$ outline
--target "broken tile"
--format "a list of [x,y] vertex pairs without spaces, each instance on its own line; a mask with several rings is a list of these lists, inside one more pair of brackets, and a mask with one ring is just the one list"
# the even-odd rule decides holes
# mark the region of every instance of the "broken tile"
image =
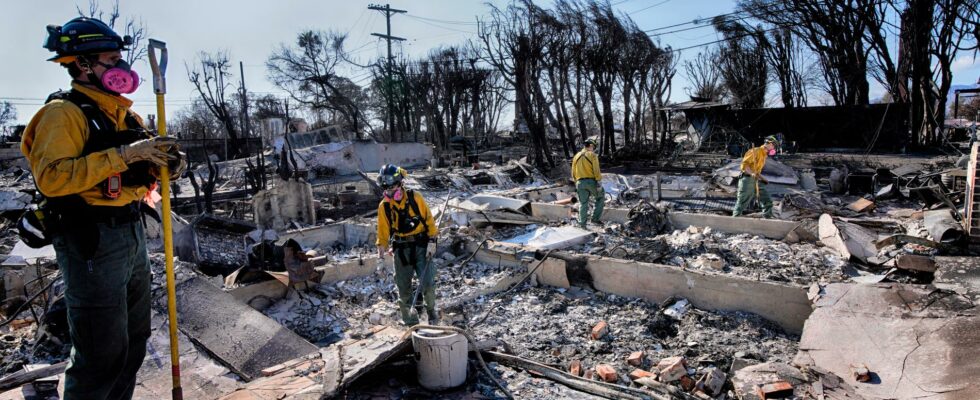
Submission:
[[793,394],[793,385],[785,381],[777,381],[757,387],[757,395],[764,400],[791,397]]
[[607,382],[613,383],[618,381],[618,374],[615,369],[611,366],[607,364],[600,364],[595,367],[595,372],[598,377],[603,380]]
[[645,357],[643,351],[637,351],[632,353],[631,353],[627,359],[627,364],[634,366],[640,366],[643,362]]
[[866,364],[853,365],[853,363],[850,367],[851,374],[854,379],[859,382],[867,382],[871,380],[871,373]]
[[708,393],[712,395],[720,395],[727,378],[727,375],[719,369],[715,367],[711,367],[706,370],[699,382],[699,386],[703,388]]
[[662,360],[658,363],[658,368],[660,371],[660,380],[664,382],[672,382],[678,380],[683,376],[687,376],[687,370],[685,366],[685,361],[684,357],[678,356],[673,357],[669,357]]
[[608,332],[608,325],[606,321],[601,321],[593,327],[591,331],[591,336],[593,340],[598,340],[605,336]]
[[633,380],[637,380],[641,378],[656,378],[656,374],[640,369],[635,369],[629,373],[629,377]]

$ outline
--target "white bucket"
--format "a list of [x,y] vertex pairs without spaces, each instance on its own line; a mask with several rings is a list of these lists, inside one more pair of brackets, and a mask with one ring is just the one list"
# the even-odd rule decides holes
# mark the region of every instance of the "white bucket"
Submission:
[[417,361],[418,381],[424,388],[435,391],[443,390],[459,386],[465,382],[467,373],[467,358],[468,348],[467,341],[463,335],[453,332],[431,329],[421,329],[412,333],[412,341]]

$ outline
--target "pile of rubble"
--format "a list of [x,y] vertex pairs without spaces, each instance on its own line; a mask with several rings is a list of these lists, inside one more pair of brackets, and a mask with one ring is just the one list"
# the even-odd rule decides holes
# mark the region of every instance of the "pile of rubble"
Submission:
[[[806,286],[814,282],[835,282],[847,279],[844,269],[850,264],[833,250],[810,243],[788,243],[747,234],[731,234],[714,231],[711,227],[701,228],[692,227],[650,237],[615,235],[602,235],[582,248],[583,252],[618,258],[669,265],[710,272],[725,273],[771,281],[788,282]],[[628,227],[612,226],[606,230],[615,232],[620,229],[631,232]]]
[[[325,346],[347,337],[357,338],[367,336],[373,328],[386,325],[400,326],[401,320],[397,304],[397,292],[391,272],[383,266],[379,266],[373,275],[328,284],[310,285],[288,290],[286,298],[271,303],[263,307],[263,313],[318,346]],[[447,252],[434,260],[431,267],[436,269],[437,298],[440,302],[440,307],[450,306],[449,300],[471,298],[481,291],[492,287],[506,277],[513,275],[514,271],[508,268],[475,262],[463,264],[463,260]],[[417,303],[421,306],[423,301],[420,293]]]
[[[720,379],[723,386],[728,374],[743,366],[770,361],[789,362],[796,353],[798,338],[757,315],[740,312],[708,311],[694,308],[685,300],[670,299],[661,306],[633,298],[626,298],[572,286],[569,290],[558,288],[528,288],[510,295],[474,302],[466,306],[466,314],[478,320],[491,308],[485,322],[471,329],[478,338],[501,340],[509,345],[516,355],[560,368],[578,376],[615,383],[630,384],[647,377],[681,387],[704,379]],[[505,380],[510,376],[507,386],[530,399],[541,386],[527,386],[525,381],[534,380],[530,375],[503,373]]]

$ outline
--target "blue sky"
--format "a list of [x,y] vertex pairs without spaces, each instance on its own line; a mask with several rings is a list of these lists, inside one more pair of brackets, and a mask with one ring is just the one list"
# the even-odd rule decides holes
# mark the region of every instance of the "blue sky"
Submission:
[[[283,42],[291,43],[299,31],[310,28],[349,32],[348,47],[360,63],[366,64],[385,51],[384,42],[369,33],[385,31],[384,17],[378,12],[367,10],[369,2],[328,0],[195,0],[121,0],[122,15],[139,15],[146,21],[151,37],[167,41],[171,59],[168,74],[168,115],[187,104],[193,97],[191,85],[187,82],[184,61],[191,62],[198,51],[226,50],[236,65],[235,74],[237,88],[237,61],[244,62],[247,87],[253,92],[281,93],[266,80],[264,62],[274,47]],[[76,15],[75,4],[87,8],[88,0],[4,0],[4,11],[0,17],[0,33],[5,39],[0,45],[6,62],[0,63],[0,98],[14,102],[18,109],[19,121],[26,123],[48,93],[68,86],[69,78],[63,69],[44,60],[51,55],[41,45],[45,37],[46,24],[62,24]],[[392,34],[410,39],[395,48],[396,52],[420,57],[436,46],[461,43],[475,36],[475,27],[466,23],[488,13],[486,2],[475,0],[392,0],[391,6],[409,11],[392,18]],[[735,2],[731,0],[612,0],[613,7],[630,15],[642,29],[652,29],[734,11]],[[660,36],[660,41],[675,48],[686,47],[719,39],[712,28],[706,27]],[[954,84],[975,83],[980,75],[980,65],[971,55],[963,55],[956,60]],[[142,114],[155,113],[152,90],[147,83],[131,96],[136,102],[135,109]],[[671,97],[676,101],[686,100],[684,89],[688,84],[680,65]],[[351,67],[346,75],[357,81],[367,77],[367,71]],[[150,77],[149,67],[145,64],[135,66],[144,77]],[[873,84],[872,97],[879,97],[883,91]],[[696,49],[683,52],[682,59],[696,55]],[[499,6],[507,5],[507,1],[490,1]],[[111,1],[102,0],[103,7]]]

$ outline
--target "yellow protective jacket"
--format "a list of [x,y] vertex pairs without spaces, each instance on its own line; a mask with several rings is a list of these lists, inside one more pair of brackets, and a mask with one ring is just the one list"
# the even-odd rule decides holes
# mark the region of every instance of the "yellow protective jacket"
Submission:
[[[88,121],[79,106],[65,100],[53,100],[38,111],[27,126],[22,136],[21,151],[28,160],[39,190],[45,197],[57,197],[78,194],[90,205],[109,206],[121,206],[142,199],[148,190],[145,186],[123,186],[119,198],[111,199],[104,197],[100,183],[115,173],[120,173],[129,169],[116,148],[95,152],[82,157],[81,154],[90,134]],[[72,88],[91,98],[116,126],[117,131],[126,129],[125,118],[132,104],[131,100],[121,96],[116,96],[73,82]],[[139,116],[133,113],[136,120],[143,123]]]
[[595,153],[583,149],[573,157],[572,162],[571,169],[573,180],[577,181],[584,178],[591,178],[601,182],[601,176],[599,162],[598,158]]
[[[377,240],[376,245],[384,249],[388,248],[390,235],[392,231],[392,227],[398,225],[399,213],[407,208],[407,214],[409,217],[418,216],[424,220],[426,224],[419,224],[413,231],[406,233],[394,233],[394,237],[403,237],[416,235],[422,233],[425,229],[430,238],[435,238],[437,235],[437,228],[433,217],[422,195],[417,192],[412,191],[418,210],[421,215],[417,215],[409,205],[407,195],[399,202],[386,198],[381,201],[378,207]],[[387,202],[390,206],[391,212],[391,220],[389,220],[384,207]]]
[[751,149],[746,152],[741,163],[741,170],[751,175],[756,175],[761,174],[768,156],[767,152],[764,146],[760,146]]

